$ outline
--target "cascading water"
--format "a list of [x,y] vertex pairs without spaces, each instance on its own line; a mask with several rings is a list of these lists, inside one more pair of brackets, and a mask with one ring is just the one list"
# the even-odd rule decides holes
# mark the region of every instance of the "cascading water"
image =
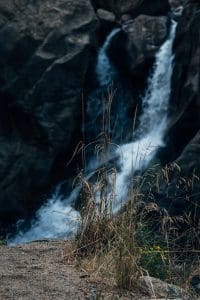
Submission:
[[[127,181],[127,177],[131,174],[132,170],[140,170],[146,167],[155,155],[156,149],[163,144],[163,136],[166,126],[168,103],[171,86],[172,64],[173,62],[172,47],[175,35],[176,23],[173,22],[168,40],[163,45],[157,54],[152,74],[149,79],[147,91],[143,99],[143,112],[139,121],[140,126],[134,135],[138,138],[134,142],[122,145],[115,153],[119,160],[120,166],[120,171],[116,177],[116,186],[114,206],[114,211],[117,212],[126,198],[128,190]],[[76,232],[80,215],[71,205],[78,196],[80,191],[80,187],[75,188],[69,197],[60,196],[59,186],[51,199],[42,206],[36,215],[36,221],[33,221],[31,229],[26,232],[21,231],[13,238],[8,242],[12,245],[23,243],[41,239],[67,237],[74,235]],[[96,70],[97,78],[101,86],[106,86],[112,81],[116,74],[115,68],[109,60],[107,53],[107,49],[112,39],[120,29],[115,29],[108,37],[99,53]]]
[[123,200],[127,194],[128,190],[127,182],[127,178],[131,173],[132,171],[141,170],[147,166],[155,155],[157,149],[161,146],[163,146],[163,138],[166,127],[168,104],[171,88],[171,79],[173,68],[173,56],[172,49],[176,28],[176,22],[173,21],[169,37],[167,41],[162,46],[157,54],[152,74],[149,79],[147,91],[143,99],[143,112],[140,118],[139,128],[135,134],[137,137],[137,141],[123,145],[117,151],[120,156],[121,171],[117,174],[116,183],[116,197],[114,207],[114,211],[118,210],[122,204]]
[[114,65],[111,62],[108,56],[107,52],[111,42],[113,38],[120,30],[119,28],[115,29],[108,35],[108,36],[102,48],[100,50],[97,59],[96,71],[97,79],[101,87],[105,86],[106,87],[114,80],[117,73],[117,70],[116,70]]

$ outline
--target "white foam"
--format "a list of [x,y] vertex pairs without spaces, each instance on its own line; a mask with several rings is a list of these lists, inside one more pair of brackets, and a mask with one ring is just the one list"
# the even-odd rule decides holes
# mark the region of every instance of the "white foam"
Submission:
[[12,245],[21,244],[37,240],[49,239],[60,238],[65,239],[69,238],[73,238],[77,230],[80,218],[79,212],[72,208],[71,204],[74,199],[78,196],[79,189],[75,189],[72,193],[69,198],[65,200],[60,194],[60,189],[57,187],[56,191],[48,201],[38,210],[36,214],[36,218],[32,222],[32,226],[27,232],[19,231],[15,237],[10,239],[7,244]]

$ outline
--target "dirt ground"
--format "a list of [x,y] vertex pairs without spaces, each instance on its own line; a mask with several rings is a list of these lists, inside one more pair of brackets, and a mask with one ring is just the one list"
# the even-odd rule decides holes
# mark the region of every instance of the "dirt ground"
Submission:
[[82,270],[77,268],[72,260],[70,262],[70,254],[72,250],[72,246],[69,242],[57,241],[39,241],[16,247],[0,246],[0,300],[60,300],[87,299],[91,300],[100,299],[138,299],[150,299],[139,295],[130,293],[127,295],[115,290],[112,290],[108,283],[99,283],[94,281]]

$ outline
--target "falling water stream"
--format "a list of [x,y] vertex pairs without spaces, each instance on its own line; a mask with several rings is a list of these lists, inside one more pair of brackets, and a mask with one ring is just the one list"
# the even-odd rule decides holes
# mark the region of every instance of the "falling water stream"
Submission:
[[[163,138],[166,127],[167,120],[168,104],[171,88],[171,79],[173,68],[173,57],[172,48],[175,35],[176,23],[173,21],[168,39],[161,47],[157,53],[153,69],[148,81],[148,87],[143,98],[143,110],[139,122],[139,126],[135,134],[138,138],[133,142],[121,145],[115,152],[115,156],[118,157],[118,163],[120,166],[120,170],[116,175],[116,187],[114,203],[114,212],[118,211],[125,200],[128,192],[127,178],[131,174],[132,170],[141,170],[148,166],[150,162],[154,157],[158,148],[163,145]],[[68,238],[73,236],[76,232],[80,217],[79,213],[71,206],[78,196],[80,191],[80,187],[75,188],[67,198],[60,193],[60,187],[58,186],[55,192],[52,196],[38,211],[30,229],[25,232],[19,230],[16,236],[8,241],[12,245],[49,238]],[[114,29],[107,38],[103,46],[100,50],[97,61],[96,72],[97,78],[101,86],[106,86],[111,82],[117,73],[115,66],[111,63],[107,54],[107,50],[113,37],[121,30],[119,29]]]
[[114,206],[114,210],[117,211],[123,202],[128,191],[127,190],[128,187],[126,183],[127,176],[130,176],[132,170],[139,170],[144,169],[148,165],[155,155],[158,148],[164,145],[163,138],[166,127],[167,119],[168,103],[171,90],[171,79],[173,68],[173,54],[172,49],[176,28],[176,22],[173,22],[168,40],[162,45],[156,56],[155,63],[153,67],[153,71],[148,81],[148,86],[143,101],[143,112],[140,118],[138,130],[135,134],[138,138],[134,142],[122,145],[118,151],[120,156],[121,170],[117,175],[116,184],[116,202]]
[[117,71],[115,67],[111,62],[108,56],[107,52],[111,42],[113,38],[121,30],[118,28],[116,29],[115,29],[109,34],[104,43],[104,44],[100,50],[97,58],[96,73],[97,79],[99,82],[100,86],[105,86],[107,87],[114,79],[117,73]]

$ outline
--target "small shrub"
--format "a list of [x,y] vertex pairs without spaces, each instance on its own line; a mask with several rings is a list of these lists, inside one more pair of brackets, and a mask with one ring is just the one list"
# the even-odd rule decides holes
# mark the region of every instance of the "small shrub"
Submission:
[[0,246],[6,245],[6,239],[5,239],[1,237],[0,238]]

